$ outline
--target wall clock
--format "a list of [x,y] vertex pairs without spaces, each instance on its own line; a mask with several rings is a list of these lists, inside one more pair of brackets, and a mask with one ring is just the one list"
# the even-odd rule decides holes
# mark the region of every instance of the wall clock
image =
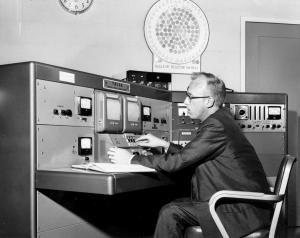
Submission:
[[59,0],[60,3],[64,9],[71,13],[76,15],[84,12],[89,9],[93,2],[93,0]]

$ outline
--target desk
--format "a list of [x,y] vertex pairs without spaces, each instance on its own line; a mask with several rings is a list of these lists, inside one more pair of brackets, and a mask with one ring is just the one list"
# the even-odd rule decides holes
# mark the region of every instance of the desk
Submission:
[[67,168],[63,169],[43,170],[36,171],[36,189],[44,189],[64,191],[78,192],[98,194],[111,195],[151,188],[171,185],[174,183],[166,175],[157,172],[137,173],[102,173],[90,171]]
[[168,196],[172,194],[168,189],[172,188],[175,183],[165,175],[157,172],[137,173],[102,173],[86,170],[76,170],[69,168],[64,169],[42,170],[36,171],[36,177],[35,181],[37,194],[37,216],[38,228],[37,233],[41,238],[58,237],[63,237],[68,236],[77,238],[84,237],[114,237],[120,235],[131,237],[148,237],[152,234],[160,207],[169,200]]

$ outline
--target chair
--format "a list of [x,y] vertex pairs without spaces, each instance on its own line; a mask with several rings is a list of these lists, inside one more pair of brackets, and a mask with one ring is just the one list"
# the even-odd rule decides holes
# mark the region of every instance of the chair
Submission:
[[[285,155],[280,165],[277,176],[276,180],[273,194],[267,194],[255,192],[238,191],[234,191],[224,190],[216,192],[210,199],[209,204],[209,209],[212,216],[219,230],[224,238],[229,238],[229,237],[221,221],[216,212],[216,205],[219,200],[224,198],[228,198],[233,199],[236,201],[242,200],[266,202],[270,203],[274,203],[274,210],[272,218],[270,227],[258,230],[244,237],[245,238],[260,238],[265,237],[274,238],[282,206],[284,199],[289,178],[292,167],[297,158],[289,155]],[[197,226],[191,226],[186,229],[184,238],[204,238],[202,232],[201,227]]]

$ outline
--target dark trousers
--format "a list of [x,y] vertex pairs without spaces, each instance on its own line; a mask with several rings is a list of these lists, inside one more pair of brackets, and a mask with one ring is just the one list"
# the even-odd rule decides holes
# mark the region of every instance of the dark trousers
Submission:
[[200,226],[202,229],[204,237],[213,237],[215,238],[222,237],[209,212],[208,203],[198,202],[193,202],[187,199],[179,199],[181,200],[176,200],[164,206],[160,211],[155,231],[154,238],[180,238],[184,237],[184,233],[186,228],[190,226]]

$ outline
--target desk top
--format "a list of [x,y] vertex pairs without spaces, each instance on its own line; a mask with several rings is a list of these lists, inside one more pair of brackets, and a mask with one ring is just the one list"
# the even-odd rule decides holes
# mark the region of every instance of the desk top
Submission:
[[170,178],[163,174],[158,172],[136,173],[103,173],[86,170],[67,168],[61,168],[63,169],[41,170],[36,171],[36,180],[35,184],[37,189],[44,189],[90,193],[96,194],[111,195],[138,190],[158,187],[172,185],[174,184]]

